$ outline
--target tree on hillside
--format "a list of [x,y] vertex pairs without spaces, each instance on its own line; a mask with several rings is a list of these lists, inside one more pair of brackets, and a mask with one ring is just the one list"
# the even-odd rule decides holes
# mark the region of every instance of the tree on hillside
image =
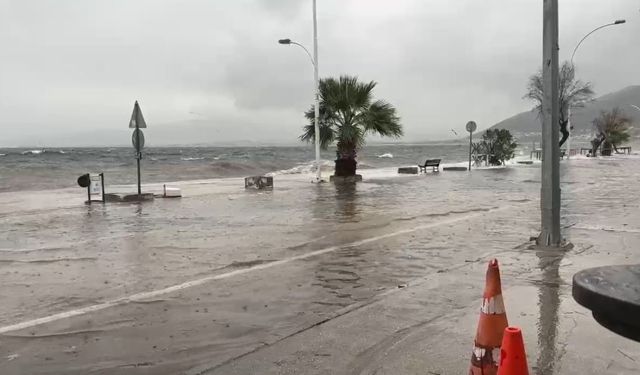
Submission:
[[515,155],[515,150],[517,147],[517,143],[511,134],[507,129],[488,129],[483,135],[482,141],[481,141],[475,145],[475,150],[480,150],[485,154],[490,155],[488,160],[490,165],[504,165],[506,161],[512,159]]
[[[564,62],[561,67],[559,74],[559,96],[560,108],[559,119],[560,131],[562,136],[559,145],[561,146],[565,143],[569,136],[568,124],[569,120],[568,115],[568,110],[570,106],[573,108],[580,107],[584,107],[584,103],[592,99],[594,95],[591,82],[583,82],[575,79],[575,68],[570,62]],[[527,86],[527,92],[523,98],[533,100],[536,104],[535,110],[542,116],[543,87],[542,70],[531,76]]]
[[[321,148],[326,150],[330,144],[336,142],[335,176],[355,176],[357,164],[356,160],[357,152],[365,143],[365,139],[368,134],[377,134],[382,136],[399,138],[403,133],[402,128],[395,108],[390,104],[382,100],[373,100],[373,90],[377,83],[373,81],[366,83],[358,81],[357,77],[349,76],[342,76],[337,79],[333,78],[321,79],[319,83],[320,95],[319,120],[320,142]],[[309,142],[315,141],[314,106],[304,116],[311,122],[304,127],[304,133],[300,136],[301,140]]]
[[595,156],[598,149],[602,144],[601,154],[604,156],[610,156],[612,148],[617,153],[617,147],[630,139],[630,127],[631,119],[622,112],[618,106],[609,111],[602,111],[599,117],[594,120],[593,124],[597,134],[595,138],[591,141],[592,147],[592,155]]

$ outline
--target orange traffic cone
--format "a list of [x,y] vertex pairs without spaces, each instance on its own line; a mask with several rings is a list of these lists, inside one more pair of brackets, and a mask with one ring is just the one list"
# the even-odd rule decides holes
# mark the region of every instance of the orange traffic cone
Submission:
[[498,370],[498,366],[500,355],[500,347],[502,342],[504,330],[508,325],[504,304],[501,292],[501,285],[498,261],[494,259],[489,263],[486,275],[486,282],[475,341],[471,359],[471,363],[469,375],[496,375]]
[[498,371],[498,375],[529,375],[526,356],[521,329],[516,327],[509,327],[505,329],[502,344],[500,362]]

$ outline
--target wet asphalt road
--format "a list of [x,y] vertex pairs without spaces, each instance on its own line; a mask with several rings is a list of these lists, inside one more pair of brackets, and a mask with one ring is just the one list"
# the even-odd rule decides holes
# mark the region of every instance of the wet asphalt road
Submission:
[[0,290],[4,302],[0,308],[0,374],[331,374],[456,374],[466,372],[476,323],[486,261],[495,256],[500,259],[509,321],[523,327],[531,366],[538,374],[635,373],[640,367],[640,347],[601,328],[570,297],[571,274],[584,267],[607,264],[639,262],[640,254],[634,247],[640,233],[638,168],[633,160],[608,161],[575,161],[564,172],[564,226],[574,248],[562,254],[528,248],[527,239],[538,232],[539,168],[529,167],[401,178],[373,178],[354,187],[315,186],[299,180],[285,180],[271,193],[245,193],[233,179],[205,184],[185,183],[183,200],[161,200],[145,205],[82,206],[73,191],[61,191],[48,209],[40,208],[33,193],[0,196],[2,207],[24,207],[2,211],[4,237],[0,242]]

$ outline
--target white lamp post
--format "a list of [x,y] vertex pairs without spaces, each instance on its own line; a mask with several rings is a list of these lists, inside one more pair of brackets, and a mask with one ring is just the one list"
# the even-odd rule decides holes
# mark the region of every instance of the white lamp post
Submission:
[[301,44],[291,40],[292,39],[283,39],[279,40],[279,44],[291,45],[291,44],[299,46],[306,52],[310,59],[314,68],[314,88],[315,94],[314,117],[315,145],[316,167],[316,182],[320,182],[321,180],[320,142],[319,119],[319,84],[318,61],[317,25],[316,6],[316,0],[313,0],[312,4],[313,6],[313,22],[314,44],[314,53],[312,57],[306,47]]
[[[606,27],[618,25],[626,23],[626,20],[622,19],[597,27],[593,30],[585,35],[579,42],[574,49],[571,58],[571,67],[574,68],[574,64],[573,63],[575,55],[579,47],[586,38],[595,32],[601,29]],[[571,111],[572,103],[568,103],[567,116],[568,123],[567,124],[567,131],[569,132],[569,136],[567,139],[567,159],[569,159],[571,154]]]

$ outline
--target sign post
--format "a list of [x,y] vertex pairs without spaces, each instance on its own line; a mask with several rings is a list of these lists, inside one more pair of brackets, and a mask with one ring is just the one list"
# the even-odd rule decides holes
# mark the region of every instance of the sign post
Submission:
[[469,171],[471,171],[472,148],[472,137],[473,133],[477,128],[477,124],[473,121],[469,121],[466,125],[466,129],[469,133],[470,134],[469,143]]
[[147,126],[139,106],[138,102],[136,100],[134,107],[132,115],[130,120],[129,127],[135,129],[132,135],[132,142],[133,146],[136,151],[137,169],[137,181],[138,195],[142,195],[141,188],[141,176],[140,161],[142,158],[142,150],[143,150],[145,141],[143,132],[142,132],[141,128],[146,128]]

